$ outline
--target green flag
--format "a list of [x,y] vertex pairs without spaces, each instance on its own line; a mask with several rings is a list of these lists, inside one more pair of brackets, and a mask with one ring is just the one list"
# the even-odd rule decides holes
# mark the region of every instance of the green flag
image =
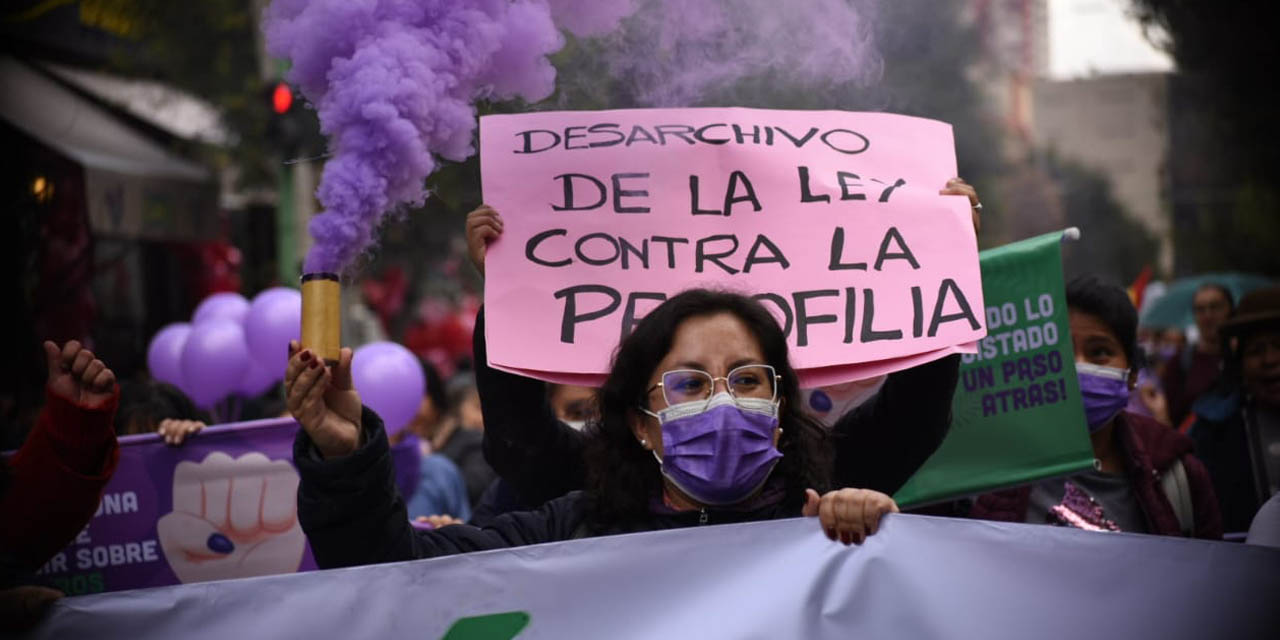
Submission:
[[938,450],[894,497],[903,506],[919,505],[1026,483],[1048,477],[1065,475],[1093,466],[1094,457],[1087,431],[1078,387],[1064,291],[1060,245],[1063,232],[1055,232],[982,252],[980,256],[988,336],[979,342],[978,354],[964,355],[954,401],[952,429]]

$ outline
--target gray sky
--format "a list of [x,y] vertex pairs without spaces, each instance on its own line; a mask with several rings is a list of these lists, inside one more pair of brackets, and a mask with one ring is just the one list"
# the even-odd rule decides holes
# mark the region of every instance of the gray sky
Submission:
[[1050,76],[1059,79],[1078,77],[1101,73],[1168,71],[1173,69],[1173,63],[1167,54],[1156,49],[1144,39],[1140,25],[1126,13],[1129,6],[1129,0],[1048,0],[1049,12]]

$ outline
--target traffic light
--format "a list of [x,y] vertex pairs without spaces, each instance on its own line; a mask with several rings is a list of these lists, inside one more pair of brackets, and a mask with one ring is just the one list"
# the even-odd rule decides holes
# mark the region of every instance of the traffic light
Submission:
[[270,146],[278,150],[287,157],[291,157],[297,153],[305,133],[305,127],[301,119],[308,116],[295,98],[294,89],[287,83],[282,81],[267,85],[263,102],[269,108],[266,138]]
[[293,104],[294,99],[293,94],[293,90],[286,82],[278,82],[272,90],[271,97],[272,106],[275,113],[279,115],[287,114],[290,110]]

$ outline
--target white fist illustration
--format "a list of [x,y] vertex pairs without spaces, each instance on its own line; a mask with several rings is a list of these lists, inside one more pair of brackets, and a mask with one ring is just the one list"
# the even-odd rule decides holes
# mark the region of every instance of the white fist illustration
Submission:
[[212,452],[200,463],[181,461],[175,469],[173,484],[173,511],[160,518],[157,528],[162,550],[171,568],[182,583],[187,583],[295,572],[300,564],[306,539],[297,520],[296,499],[299,477],[292,465],[286,460],[270,460],[260,452],[249,453],[235,459],[222,452]]

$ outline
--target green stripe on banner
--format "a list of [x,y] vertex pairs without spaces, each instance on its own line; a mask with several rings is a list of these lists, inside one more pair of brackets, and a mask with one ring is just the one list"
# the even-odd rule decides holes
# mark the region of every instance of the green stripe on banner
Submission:
[[1064,288],[1061,255],[1062,232],[1054,232],[980,253],[988,336],[979,342],[977,354],[964,356],[953,406],[953,424],[942,446],[894,497],[901,506],[921,505],[1068,474],[1092,467],[1094,456],[1087,433],[1074,365]]

